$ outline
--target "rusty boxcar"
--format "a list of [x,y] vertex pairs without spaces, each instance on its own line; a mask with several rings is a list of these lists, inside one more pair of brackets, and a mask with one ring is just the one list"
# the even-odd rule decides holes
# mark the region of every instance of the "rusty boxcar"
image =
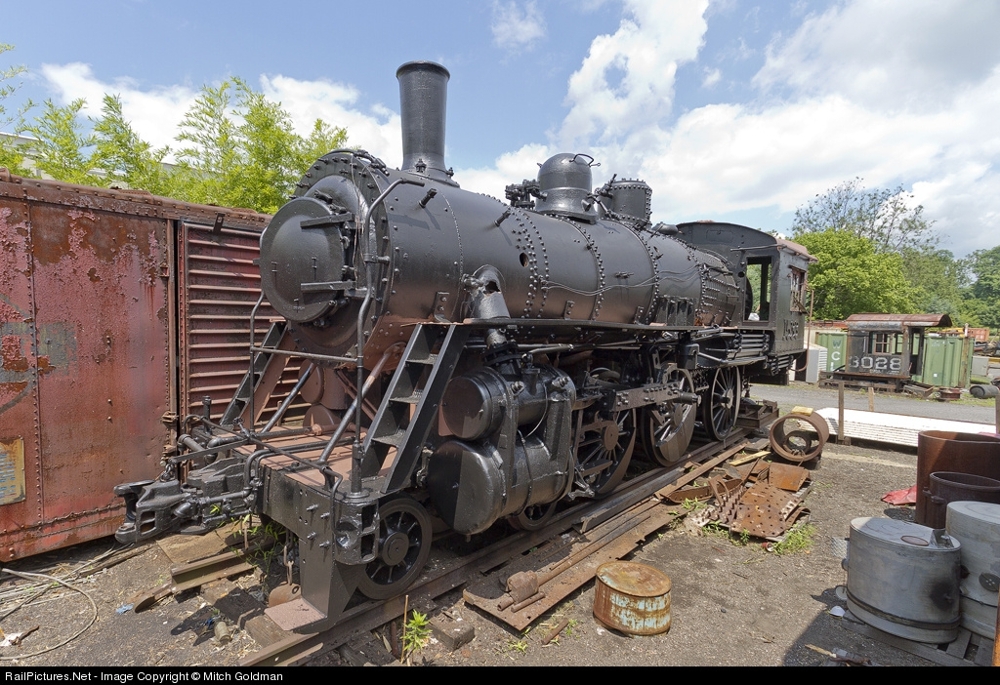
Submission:
[[[173,449],[183,417],[194,410],[201,414],[206,396],[220,413],[247,369],[250,311],[259,297],[258,238],[269,217],[252,212],[177,202],[138,191],[109,190],[17,177],[0,169],[0,513],[0,562],[112,534],[120,523],[124,507],[112,488],[123,481],[153,478],[162,470],[163,451]],[[259,323],[266,332],[268,311],[265,307]]]

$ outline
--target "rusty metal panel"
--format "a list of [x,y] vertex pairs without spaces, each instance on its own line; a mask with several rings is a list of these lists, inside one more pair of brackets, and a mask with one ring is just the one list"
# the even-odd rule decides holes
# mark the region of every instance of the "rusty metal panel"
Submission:
[[856,327],[863,328],[877,327],[881,324],[916,327],[928,327],[951,326],[952,322],[948,314],[932,314],[860,313],[850,315],[846,320],[849,328]]
[[[181,414],[202,414],[204,397],[212,397],[212,418],[219,419],[249,367],[250,313],[260,294],[259,268],[254,262],[259,254],[260,229],[253,227],[216,226],[186,221],[181,226],[178,257],[179,281],[182,285],[179,294],[180,352],[181,356],[180,395],[184,402]],[[275,406],[294,384],[297,377],[299,362],[294,359],[287,367],[271,406]],[[258,345],[266,332],[271,319],[279,315],[265,302],[258,312],[255,325]]]
[[[2,197],[0,201],[0,441],[12,447],[5,450],[4,487],[9,493],[0,507],[0,560],[11,559],[13,551],[10,538],[19,530],[30,530],[39,525],[43,517],[39,467],[38,406],[37,382],[38,370],[35,341],[34,298],[32,287],[30,237],[28,211],[26,203]],[[15,493],[18,483],[23,484],[24,493]],[[13,453],[19,451],[20,459]]]
[[26,556],[112,533],[120,521],[121,507],[112,490],[117,483],[154,477],[159,471],[165,430],[159,419],[169,408],[168,226],[154,203],[135,206],[125,194],[83,189],[61,183],[0,183],[0,328],[2,332],[3,370],[0,374],[0,441],[23,440],[24,500],[0,505],[0,560]]

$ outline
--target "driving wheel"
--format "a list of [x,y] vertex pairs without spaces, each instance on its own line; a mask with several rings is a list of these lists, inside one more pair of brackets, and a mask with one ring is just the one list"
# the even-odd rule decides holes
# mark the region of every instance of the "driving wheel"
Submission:
[[633,409],[614,413],[609,417],[596,412],[589,416],[584,415],[580,439],[577,450],[576,477],[593,492],[592,496],[598,498],[608,495],[623,479],[633,452],[636,440],[636,413]]
[[735,425],[740,402],[741,383],[739,370],[735,367],[721,367],[714,372],[707,396],[703,399],[702,416],[703,425],[708,436],[714,440],[723,440],[732,430]]
[[[643,449],[648,458],[662,466],[671,466],[682,458],[690,443],[693,434],[697,416],[696,404],[690,402],[670,401],[662,404],[645,407],[641,415],[641,436]],[[668,385],[678,393],[693,393],[693,384],[690,374],[682,369],[672,369],[663,374],[661,382]]]

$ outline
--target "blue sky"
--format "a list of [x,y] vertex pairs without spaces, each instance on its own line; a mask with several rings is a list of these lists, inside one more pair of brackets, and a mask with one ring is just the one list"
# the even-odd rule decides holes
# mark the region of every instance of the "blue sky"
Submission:
[[84,96],[96,115],[103,93],[120,94],[128,117],[142,137],[158,145],[172,145],[177,123],[202,87],[238,75],[281,102],[304,132],[316,117],[347,128],[350,144],[368,149],[394,166],[400,163],[397,66],[412,59],[436,60],[450,69],[447,159],[462,187],[502,197],[504,185],[535,175],[535,164],[560,151],[586,152],[598,158],[597,183],[612,175],[645,179],[653,189],[654,219],[671,222],[708,218],[732,220],[770,230],[788,230],[795,208],[841,182],[861,176],[869,186],[907,188],[925,208],[945,246],[958,256],[1000,243],[1000,4],[992,0],[797,0],[782,2],[667,0],[522,0],[355,3],[163,2],[133,0],[18,2],[1,0],[0,41],[16,48],[0,57],[0,68],[19,63],[28,70],[7,109],[28,98],[63,103]]

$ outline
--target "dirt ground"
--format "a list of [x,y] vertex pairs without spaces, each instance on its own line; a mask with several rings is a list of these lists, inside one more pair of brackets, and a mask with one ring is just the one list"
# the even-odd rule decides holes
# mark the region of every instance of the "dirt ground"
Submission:
[[[668,633],[651,637],[629,637],[602,627],[593,619],[593,583],[589,583],[523,633],[512,630],[463,603],[459,590],[440,599],[437,610],[474,627],[475,639],[452,653],[435,640],[416,653],[411,662],[431,665],[624,666],[661,665],[688,666],[806,666],[823,664],[827,658],[813,647],[830,652],[840,649],[883,665],[932,665],[927,661],[858,634],[829,612],[832,607],[846,605],[836,594],[847,578],[840,564],[851,519],[867,515],[912,519],[912,508],[888,506],[879,500],[885,493],[913,485],[916,475],[916,451],[830,445],[812,472],[812,490],[806,500],[813,532],[809,548],[783,554],[768,551],[759,541],[732,541],[727,534],[694,534],[681,525],[654,533],[630,558],[662,570],[671,579],[672,625]],[[147,666],[236,665],[260,648],[247,633],[236,628],[230,641],[218,641],[212,624],[225,616],[194,590],[166,600],[139,614],[122,609],[132,594],[166,581],[170,562],[156,543],[143,546],[138,554],[112,567],[68,581],[73,587],[55,586],[39,578],[0,577],[0,626],[7,635],[38,626],[18,647],[0,647],[0,665]],[[110,538],[7,565],[10,570],[65,576],[117,548]],[[822,405],[826,397],[802,386],[778,400],[784,411],[795,404]],[[261,599],[260,573],[245,575],[232,586],[231,592]],[[943,405],[913,401],[895,413],[926,415]],[[563,618],[570,620],[566,629],[551,644],[542,645],[542,638]],[[347,660],[335,652],[313,660],[312,665],[334,666]],[[982,404],[961,410],[966,421],[976,412],[992,416],[993,406]],[[755,397],[768,397],[769,389],[759,389]]]

